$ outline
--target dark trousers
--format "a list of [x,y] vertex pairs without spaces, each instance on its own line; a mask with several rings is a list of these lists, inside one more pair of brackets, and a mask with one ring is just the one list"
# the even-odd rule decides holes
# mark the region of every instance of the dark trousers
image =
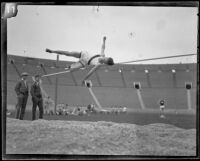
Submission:
[[18,101],[16,107],[16,111],[15,118],[18,119],[23,120],[25,112],[27,102],[28,96],[29,95],[21,95],[17,97]]
[[43,102],[42,98],[37,98],[39,99],[32,98],[33,105],[32,108],[32,120],[35,120],[36,118],[36,111],[37,105],[39,108],[39,118],[42,119],[43,117]]

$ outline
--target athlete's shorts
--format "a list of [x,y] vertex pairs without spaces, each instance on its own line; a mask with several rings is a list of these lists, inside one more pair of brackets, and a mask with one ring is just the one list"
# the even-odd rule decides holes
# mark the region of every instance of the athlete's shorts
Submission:
[[90,60],[91,56],[87,51],[81,51],[81,55],[79,61],[83,66],[86,66],[87,65],[89,60]]

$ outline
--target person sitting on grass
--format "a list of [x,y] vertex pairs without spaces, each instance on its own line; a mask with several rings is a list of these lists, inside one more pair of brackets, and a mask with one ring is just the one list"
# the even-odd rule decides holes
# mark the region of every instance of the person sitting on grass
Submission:
[[64,104],[63,102],[62,104],[58,104],[56,108],[56,114],[59,115],[63,115],[63,109],[65,105]]
[[78,115],[80,111],[80,107],[75,107],[73,110],[72,114],[74,115]]

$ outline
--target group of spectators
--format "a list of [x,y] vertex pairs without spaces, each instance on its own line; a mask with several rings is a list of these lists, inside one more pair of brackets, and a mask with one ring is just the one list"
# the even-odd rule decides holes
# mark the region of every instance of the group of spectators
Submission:
[[97,111],[94,105],[93,104],[89,104],[86,108],[84,107],[79,106],[73,107],[69,107],[68,104],[60,103],[62,104],[58,104],[56,108],[56,115],[83,115],[91,113],[95,113]]
[[62,104],[58,104],[56,108],[57,109],[56,111],[56,115],[83,115],[88,114],[86,115],[101,113],[106,113],[104,114],[113,113],[125,113],[127,112],[127,108],[125,107],[116,108],[112,107],[112,108],[106,110],[104,109],[100,109],[96,107],[95,106],[94,104],[90,104],[86,107],[79,106],[73,107],[69,107],[68,104],[60,103]]
[[[41,88],[41,78],[39,74],[35,75],[29,91],[29,86],[27,81],[28,73],[24,72],[21,75],[21,80],[18,81],[15,87],[15,91],[17,95],[17,101],[15,118],[18,119],[23,120],[24,118],[25,111],[28,98],[30,92],[32,99],[32,120],[36,120],[36,109],[38,106],[39,110],[39,119],[42,119],[44,114],[54,115],[54,109],[55,105],[53,100],[49,97],[51,96],[45,96],[44,98]],[[78,107],[80,106],[71,108],[67,104],[61,103],[63,104],[58,104],[56,108],[56,115],[83,115],[93,113],[117,113],[126,112],[127,108],[126,107],[122,107],[112,106],[110,110],[102,110],[98,108],[94,108],[96,107],[92,104],[89,104],[86,108]],[[160,101],[159,99],[160,112],[161,111],[160,115],[163,119],[164,117],[165,99],[161,99]]]
[[[34,78],[29,90],[29,86],[26,78],[30,75],[24,71],[22,74],[21,72],[21,78],[17,83],[15,87],[15,91],[17,95],[17,100],[15,118],[18,119],[23,120],[24,118],[26,107],[27,102],[30,92],[32,99],[32,120],[36,120],[36,109],[38,106],[39,110],[39,119],[42,119],[44,114],[53,115],[54,113],[54,109],[55,105],[53,100],[48,96],[44,96],[41,86],[41,76],[38,74],[33,77]],[[126,107],[117,108],[113,107],[110,111],[100,109],[95,107],[94,104],[90,104],[85,108],[79,106],[71,108],[67,104],[61,103],[63,104],[58,104],[56,107],[56,115],[83,115],[93,113],[98,113],[109,112],[111,113],[126,112]]]

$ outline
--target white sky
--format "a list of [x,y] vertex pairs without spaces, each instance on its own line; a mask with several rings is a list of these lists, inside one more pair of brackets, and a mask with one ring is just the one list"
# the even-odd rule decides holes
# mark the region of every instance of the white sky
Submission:
[[[51,59],[56,59],[56,55],[44,52],[46,48],[73,51],[77,51],[86,50],[95,54],[100,52],[103,36],[107,36],[105,55],[113,58],[115,62],[119,62],[156,57],[198,53],[197,52],[197,14],[198,8],[188,7],[161,7],[107,6],[100,6],[97,13],[97,7],[91,6],[41,6],[37,5],[31,6],[27,6],[19,5],[17,17],[8,19],[7,32],[7,46],[8,54],[33,57]],[[196,62],[196,56],[189,56],[191,57],[174,58],[170,59],[142,62],[140,64],[167,63],[187,63]],[[60,56],[60,60],[75,61],[77,60],[75,58]]]

